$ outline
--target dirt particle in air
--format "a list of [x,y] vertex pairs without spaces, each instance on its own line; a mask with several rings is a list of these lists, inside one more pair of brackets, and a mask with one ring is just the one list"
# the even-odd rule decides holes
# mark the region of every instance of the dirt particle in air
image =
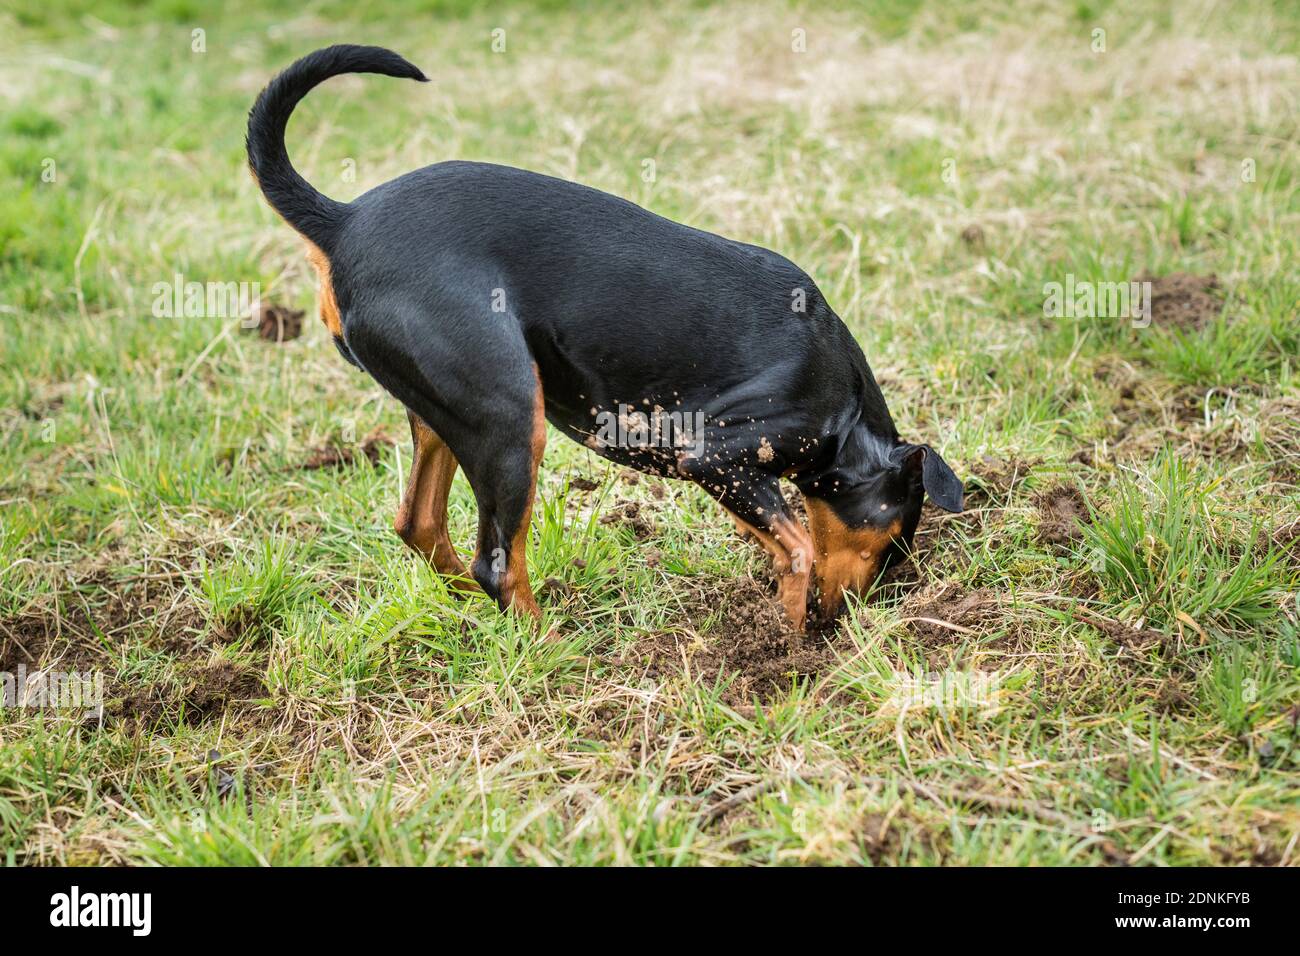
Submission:
[[569,487],[578,491],[585,492],[595,491],[600,486],[597,482],[584,476],[574,476],[569,479]]
[[792,517],[806,527],[808,523],[803,494],[795,488],[788,488],[783,492],[787,508]]
[[972,224],[963,229],[960,234],[960,238],[967,248],[977,251],[982,250],[985,246],[985,233],[981,226],[977,224]]
[[644,540],[653,537],[655,533],[655,527],[648,514],[649,509],[639,502],[628,500],[623,500],[616,504],[612,510],[600,519],[600,524],[611,525],[621,525],[629,528],[638,540]]

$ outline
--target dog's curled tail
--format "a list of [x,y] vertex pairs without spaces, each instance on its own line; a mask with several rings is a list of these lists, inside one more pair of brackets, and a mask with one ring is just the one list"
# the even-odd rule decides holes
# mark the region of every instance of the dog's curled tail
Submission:
[[336,45],[316,51],[298,60],[273,79],[258,97],[249,115],[246,146],[250,170],[270,205],[294,228],[328,254],[339,225],[346,215],[349,206],[324,196],[303,179],[291,165],[285,146],[285,135],[288,119],[299,101],[314,87],[328,78],[345,73],[371,73],[427,81],[421,70],[394,52],[379,47],[352,45]]

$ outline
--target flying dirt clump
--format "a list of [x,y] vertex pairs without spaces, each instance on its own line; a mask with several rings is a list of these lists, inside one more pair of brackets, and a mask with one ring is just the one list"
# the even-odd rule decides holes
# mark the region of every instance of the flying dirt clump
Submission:
[[602,525],[622,525],[628,527],[638,540],[646,540],[655,536],[655,527],[650,515],[650,508],[642,503],[631,500],[622,500],[616,504],[614,508],[600,519]]

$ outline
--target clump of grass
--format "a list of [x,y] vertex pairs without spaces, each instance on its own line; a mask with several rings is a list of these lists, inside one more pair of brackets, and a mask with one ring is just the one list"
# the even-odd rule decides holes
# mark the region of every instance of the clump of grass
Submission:
[[1267,347],[1270,335],[1269,328],[1254,323],[1234,322],[1220,315],[1204,329],[1196,331],[1175,330],[1154,336],[1146,349],[1151,360],[1175,379],[1189,385],[1204,387],[1231,386],[1262,381],[1275,362]]
[[1263,541],[1260,525],[1253,521],[1245,541],[1226,541],[1222,515],[1214,495],[1219,482],[1166,449],[1157,456],[1149,476],[1124,474],[1118,484],[1113,510],[1095,515],[1094,523],[1085,530],[1085,540],[1094,550],[1095,566],[1107,593],[1129,618],[1145,617],[1155,623],[1168,625],[1181,618],[1226,629],[1245,629],[1276,615],[1275,593],[1282,585],[1280,555],[1273,545]]
[[290,547],[284,539],[267,538],[249,554],[237,555],[224,565],[208,566],[205,560],[200,563],[200,588],[207,601],[213,623],[233,640],[255,643],[284,620],[291,610],[309,597],[313,591],[311,582],[296,570]]

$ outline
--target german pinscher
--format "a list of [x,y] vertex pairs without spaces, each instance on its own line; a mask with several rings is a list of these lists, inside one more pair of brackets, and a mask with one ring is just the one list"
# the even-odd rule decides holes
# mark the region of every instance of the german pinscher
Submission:
[[[501,606],[540,615],[526,572],[525,547],[547,423],[608,459],[646,472],[696,482],[773,556],[784,610],[802,629],[814,580],[825,615],[839,610],[845,589],[859,594],[912,543],[925,495],[946,511],[961,511],[964,487],[932,447],[903,443],[860,347],[805,272],[774,252],[678,224],[596,189],[518,169],[475,162],[447,161],[403,175],[345,204],[323,196],[291,167],[284,140],[289,114],[308,91],[331,76],[361,72],[426,81],[419,68],[383,48],[341,45],[311,53],[277,76],[259,96],[248,118],[247,150],[250,169],[269,203],[303,237],[320,280],[320,314],[342,357],[372,376],[408,409],[415,457],[394,525],[404,541],[465,590],[480,587]],[[456,467],[464,468],[478,506],[477,552],[468,574],[448,536],[445,508]],[[779,483],[783,476],[802,490],[809,529],[788,511]]]

